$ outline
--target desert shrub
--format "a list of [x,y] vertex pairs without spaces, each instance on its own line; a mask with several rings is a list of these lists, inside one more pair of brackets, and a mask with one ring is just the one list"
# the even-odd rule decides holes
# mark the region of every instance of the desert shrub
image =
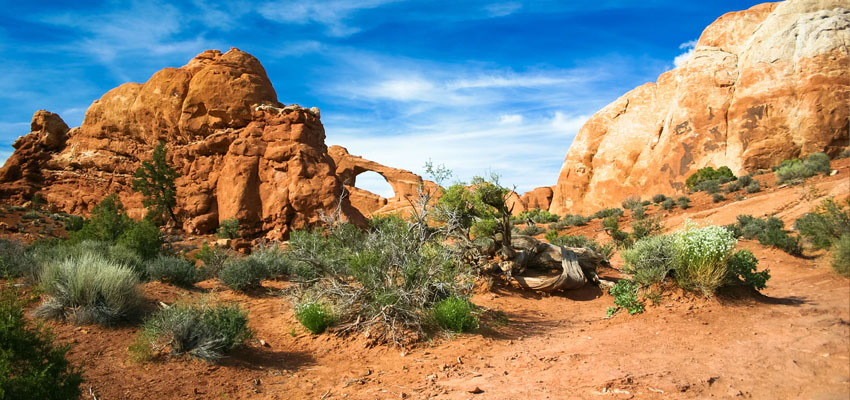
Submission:
[[734,181],[724,185],[723,190],[724,193],[728,194],[741,190],[742,186],[742,183],[739,179],[738,181]]
[[640,219],[633,222],[631,226],[632,228],[631,237],[634,242],[643,238],[661,233],[663,229],[660,216],[655,216],[657,217]]
[[779,183],[784,183],[790,181],[802,180],[813,176],[818,173],[830,173],[830,161],[828,156],[824,153],[812,153],[804,160],[795,159],[783,161],[775,170],[775,174]]
[[150,221],[146,220],[136,221],[131,222],[126,230],[118,237],[117,244],[122,245],[134,251],[144,259],[151,259],[157,256],[162,246],[162,240],[159,228]]
[[466,298],[471,288],[471,271],[460,259],[461,253],[439,240],[428,239],[424,230],[415,229],[416,225],[397,216],[373,218],[367,232],[345,223],[335,224],[325,230],[293,231],[285,255],[291,261],[295,276],[302,283],[292,295],[296,304],[306,301],[319,301],[334,308],[338,322],[348,330],[370,331],[374,340],[385,340],[395,343],[404,343],[424,336],[423,318],[427,317],[429,309],[440,300],[451,297]]
[[263,244],[265,245],[256,246],[249,257],[254,259],[260,264],[264,266],[267,271],[267,276],[271,278],[276,278],[282,275],[290,273],[291,267],[289,260],[285,258],[283,249],[278,244]]
[[649,285],[662,281],[674,267],[674,252],[673,237],[668,235],[661,235],[647,237],[637,241],[632,248],[623,252],[622,255],[625,265],[623,272],[633,275],[633,280],[642,285]]
[[644,312],[644,305],[638,298],[638,293],[639,285],[632,281],[625,279],[621,279],[608,291],[614,298],[614,302],[617,307],[608,308],[608,315],[612,315],[621,308],[625,308],[631,315]]
[[731,279],[735,280],[740,279],[747,285],[752,287],[757,290],[761,290],[766,288],[766,283],[770,277],[769,270],[757,271],[757,267],[758,261],[751,251],[744,249],[733,254],[728,261],[728,272]]
[[661,203],[663,209],[668,211],[673,209],[676,205],[675,200],[672,198],[667,198]]
[[132,187],[133,191],[140,192],[143,196],[143,204],[148,210],[145,219],[157,225],[163,225],[166,219],[170,218],[176,225],[178,221],[173,209],[177,205],[175,180],[180,176],[167,160],[167,152],[164,142],[160,142],[153,151],[151,160],[142,162],[140,167],[135,172]]
[[663,202],[667,199],[667,196],[663,194],[657,194],[652,197],[652,202],[658,204],[662,203]]
[[0,294],[0,355],[0,399],[54,399],[59,400],[80,398],[79,386],[82,382],[81,371],[68,362],[65,357],[69,348],[65,346],[55,346],[51,333],[39,325],[28,326],[23,309],[24,305],[14,291],[6,287]]
[[712,167],[708,166],[699,170],[687,178],[685,183],[688,188],[693,191],[700,191],[696,189],[697,185],[707,181],[717,181],[718,186],[721,180],[725,178],[727,182],[735,179],[735,176],[729,168],[725,166],[721,166],[716,170]]
[[693,187],[693,191],[696,192],[703,191],[712,194],[718,193],[720,190],[720,180],[708,180],[699,183]]
[[221,250],[210,246],[204,242],[200,249],[195,253],[194,258],[203,262],[203,264],[199,270],[199,277],[201,280],[217,277],[224,264],[230,257],[229,252],[225,250]]
[[676,199],[676,204],[683,209],[691,208],[690,207],[690,203],[691,201],[689,197],[685,196],[680,197]]
[[633,218],[639,220],[646,218],[646,210],[645,206],[639,203],[630,209]]
[[745,191],[750,194],[755,193],[757,193],[761,191],[761,185],[759,181],[753,181],[753,182],[746,186]]
[[842,151],[834,158],[838,159],[841,159],[850,157],[850,149],[846,149]]
[[641,204],[641,200],[640,197],[636,196],[631,196],[627,198],[621,204],[623,209],[632,209],[636,206]]
[[249,257],[234,257],[225,261],[218,275],[222,283],[234,290],[239,291],[243,291],[261,287],[261,281],[269,276],[267,268],[256,259]]
[[784,222],[776,217],[758,218],[748,215],[738,215],[736,224],[726,228],[737,237],[742,237],[748,239],[758,239],[761,244],[779,248],[788,253],[794,255],[800,255],[803,251],[798,237],[790,236],[784,228]]
[[609,260],[615,248],[609,244],[603,245],[592,239],[590,239],[582,235],[560,235],[555,231],[549,231],[546,236],[547,241],[554,245],[567,247],[588,248],[598,253]]
[[627,233],[620,230],[618,218],[613,216],[603,219],[602,224],[603,229],[612,239],[617,247],[626,248],[630,247],[632,243],[631,236]]
[[146,277],[146,267],[143,259],[139,254],[123,245],[92,241],[73,242],[56,240],[58,241],[41,242],[30,247],[29,251],[35,261],[34,267],[38,268],[50,262],[57,261],[62,261],[69,258],[78,258],[91,254],[104,258],[112,263],[124,265],[132,269],[140,279]]
[[549,211],[537,208],[525,211],[516,216],[512,217],[513,222],[518,224],[523,223],[530,221],[541,224],[546,223],[550,223],[557,222],[560,218],[558,215],[550,213]]
[[90,218],[84,221],[82,228],[77,231],[69,233],[69,237],[73,242],[90,241],[97,241],[111,243],[115,243],[121,235],[128,228],[132,221],[125,212],[123,205],[117,195],[111,194],[103,199],[98,205],[93,208]]
[[322,334],[334,321],[334,316],[323,303],[312,301],[300,304],[295,307],[295,314],[298,322],[313,334]]
[[199,277],[198,272],[194,264],[183,258],[179,257],[164,255],[160,255],[147,263],[147,275],[152,280],[158,280],[180,286],[187,287],[191,286],[198,281]]
[[216,232],[216,236],[220,238],[229,239],[234,239],[240,237],[240,224],[238,219],[234,218],[230,219],[227,219],[221,222],[219,227]]
[[136,359],[148,360],[156,353],[168,350],[169,354],[178,355],[184,354],[210,362],[218,361],[229,351],[253,337],[253,333],[248,326],[248,314],[236,305],[227,305],[221,304],[210,306],[205,305],[197,306],[182,304],[175,304],[157,312],[144,322],[141,333],[130,349]]
[[41,214],[39,211],[35,210],[30,210],[20,217],[25,220],[32,220],[39,219],[41,218]]
[[726,278],[728,270],[727,262],[736,243],[736,239],[727,229],[717,226],[710,226],[703,228],[689,227],[673,235],[674,253],[674,266],[675,276],[678,284],[687,289],[698,289],[706,295],[712,295],[723,283]]
[[518,231],[520,234],[530,236],[534,236],[538,234],[543,233],[545,230],[537,225],[531,224]]
[[740,188],[744,188],[752,184],[753,180],[752,175],[743,175],[738,178],[737,182],[739,183],[740,187]]
[[51,318],[63,317],[68,318],[79,324],[96,323],[102,325],[111,325],[135,316],[140,306],[141,295],[138,289],[138,279],[136,273],[130,268],[93,253],[86,253],[79,256],[50,262],[43,266],[40,276],[41,287],[49,297],[36,309],[36,315]]
[[442,328],[453,332],[460,333],[473,330],[478,328],[479,324],[478,318],[476,314],[475,306],[465,298],[457,297],[449,297],[436,303],[433,308],[433,316],[438,326]]
[[598,211],[592,215],[592,219],[602,219],[614,216],[616,217],[620,217],[624,215],[623,209],[615,208],[607,208]]
[[83,228],[84,224],[84,218],[80,216],[76,215],[71,215],[66,218],[64,222],[64,227],[67,232],[73,232],[78,231]]
[[712,199],[714,203],[718,203],[726,200],[726,198],[723,194],[719,193],[714,193],[712,197]]
[[32,278],[35,274],[33,257],[27,251],[23,244],[17,240],[0,239],[0,277],[14,277],[27,276]]
[[850,234],[845,233],[837,240],[833,246],[833,255],[832,268],[838,273],[845,276],[850,276]]
[[590,218],[579,215],[573,215],[569,214],[564,216],[562,220],[566,225],[573,226],[582,226],[587,224]]
[[850,233],[850,199],[843,204],[837,203],[832,199],[828,199],[819,204],[815,209],[796,220],[794,225],[801,236],[811,243],[817,248],[829,248],[843,234]]

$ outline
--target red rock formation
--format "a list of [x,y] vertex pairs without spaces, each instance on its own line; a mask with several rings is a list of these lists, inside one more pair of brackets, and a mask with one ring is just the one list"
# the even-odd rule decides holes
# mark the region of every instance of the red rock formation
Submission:
[[291,228],[318,222],[321,214],[333,212],[339,205],[343,217],[362,223],[362,216],[346,199],[339,201],[344,186],[336,174],[336,167],[328,152],[318,110],[293,106],[281,107],[263,68],[256,58],[237,49],[232,49],[225,54],[212,50],[201,53],[182,68],[168,68],[156,73],[145,84],[127,83],[108,92],[89,107],[82,126],[69,130],[57,115],[39,110],[33,118],[32,132],[15,143],[16,151],[0,171],[0,196],[19,200],[41,192],[48,202],[67,212],[85,214],[109,193],[119,193],[131,216],[140,217],[144,214],[140,196],[130,190],[132,175],[142,160],[149,159],[156,142],[167,141],[170,161],[181,174],[176,183],[178,198],[177,212],[186,232],[209,233],[224,219],[239,218],[244,231],[274,238],[285,237]]
[[[336,165],[336,175],[345,183],[345,187],[349,191],[351,204],[365,215],[377,215],[395,212],[403,212],[411,208],[411,204],[416,204],[419,192],[420,184],[424,184],[424,190],[436,193],[436,183],[425,180],[420,176],[409,171],[390,167],[349,154],[347,150],[340,146],[330,146],[329,152]],[[392,198],[386,199],[374,193],[355,187],[357,175],[368,171],[375,172],[385,178],[392,188],[395,194]]]
[[821,151],[836,155],[848,146],[848,114],[850,110],[850,62],[848,56],[848,4],[842,0],[789,0],[784,2],[758,5],[748,10],[726,14],[706,28],[698,42],[693,55],[684,65],[661,75],[656,83],[648,83],[629,92],[594,115],[580,130],[566,157],[554,192],[550,211],[560,214],[589,212],[618,203],[627,196],[682,192],[686,177],[701,167],[726,165],[737,173],[770,167],[786,159]]

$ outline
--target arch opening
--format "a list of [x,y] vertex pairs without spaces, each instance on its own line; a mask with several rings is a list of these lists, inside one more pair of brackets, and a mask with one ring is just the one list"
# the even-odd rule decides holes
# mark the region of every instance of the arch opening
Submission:
[[392,187],[384,177],[373,171],[366,171],[355,176],[355,182],[353,186],[360,189],[366,190],[387,199],[391,198],[395,196],[395,192]]

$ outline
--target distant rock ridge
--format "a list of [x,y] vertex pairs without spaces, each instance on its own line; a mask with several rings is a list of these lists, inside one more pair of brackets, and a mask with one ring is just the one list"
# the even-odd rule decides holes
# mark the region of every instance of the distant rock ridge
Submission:
[[848,147],[848,114],[850,110],[850,64],[848,60],[850,13],[847,0],[789,0],[784,2],[760,4],[747,10],[725,14],[704,30],[690,59],[680,67],[662,74],[655,83],[647,83],[630,91],[592,116],[580,130],[568,152],[553,191],[550,211],[558,214],[585,213],[616,204],[630,195],[647,197],[657,193],[684,193],[686,176],[705,166],[728,166],[736,173],[770,167],[786,159],[823,151],[833,156]]

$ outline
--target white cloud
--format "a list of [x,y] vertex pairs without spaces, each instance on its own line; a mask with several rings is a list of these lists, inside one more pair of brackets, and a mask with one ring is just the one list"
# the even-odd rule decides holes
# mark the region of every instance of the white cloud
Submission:
[[337,0],[315,1],[308,2],[296,1],[282,1],[266,3],[258,7],[258,13],[265,18],[274,22],[303,25],[313,23],[317,23],[325,26],[327,34],[331,36],[342,37],[351,35],[359,31],[359,27],[348,25],[347,20],[360,10],[376,8],[392,2],[394,0]]
[[516,125],[522,123],[524,118],[521,114],[502,114],[499,118],[499,124],[505,124]]
[[697,39],[696,39],[680,44],[679,48],[687,51],[675,57],[673,62],[676,69],[682,66],[690,59],[694,52],[694,49],[697,43]]
[[522,8],[522,4],[518,2],[502,2],[490,4],[484,7],[485,12],[492,17],[501,17],[509,15],[514,13]]
[[574,136],[589,118],[587,115],[569,116],[560,111],[556,111],[551,121],[551,125],[555,130],[569,134]]

